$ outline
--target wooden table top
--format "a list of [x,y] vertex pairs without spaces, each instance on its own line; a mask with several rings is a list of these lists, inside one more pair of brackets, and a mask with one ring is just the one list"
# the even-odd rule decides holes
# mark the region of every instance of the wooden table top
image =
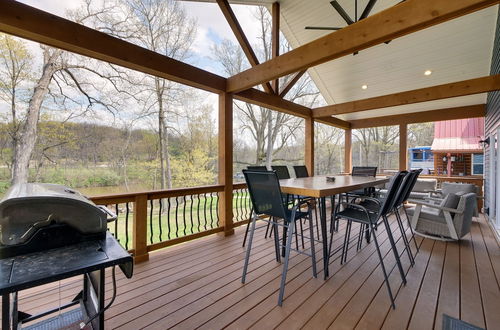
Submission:
[[286,179],[280,180],[280,184],[282,192],[291,194],[315,197],[324,197],[338,194],[383,184],[389,181],[390,177],[365,177],[337,175],[335,178],[335,182],[329,182],[326,180],[326,176],[315,176],[311,177]]

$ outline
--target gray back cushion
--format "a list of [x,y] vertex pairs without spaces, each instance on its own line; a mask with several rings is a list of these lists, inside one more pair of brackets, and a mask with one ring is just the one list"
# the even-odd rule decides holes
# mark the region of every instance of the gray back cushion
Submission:
[[[440,206],[452,209],[456,209],[460,200],[461,194],[460,195],[452,193],[449,193],[451,194],[446,195],[444,199],[441,201]],[[454,213],[451,213],[452,217],[454,216]],[[439,213],[442,214],[442,211]]]
[[463,192],[466,193],[476,192],[476,186],[473,184],[455,183],[443,182],[442,185],[442,191],[443,195],[445,195],[451,193]]
[[435,179],[417,179],[417,180],[414,187],[412,191],[417,192],[426,192],[434,190],[436,190],[437,180]]

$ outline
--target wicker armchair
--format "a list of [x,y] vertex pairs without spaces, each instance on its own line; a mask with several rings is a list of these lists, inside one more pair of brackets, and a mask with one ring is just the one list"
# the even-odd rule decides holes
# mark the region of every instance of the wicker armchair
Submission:
[[[443,182],[440,189],[431,192],[430,198],[425,198],[427,199],[436,201],[436,199],[442,200],[446,196],[451,193],[455,193],[455,194],[460,192],[465,193],[474,193],[479,194],[478,188],[475,184],[459,183]],[[477,217],[479,214],[477,200],[474,209],[474,217]]]
[[477,205],[477,197],[475,193],[457,194],[450,193],[439,205],[428,202],[418,201],[413,200],[409,202],[415,203],[416,207],[408,210],[408,213],[413,214],[411,224],[416,234],[426,237],[442,240],[458,240],[469,233],[474,211],[474,205]]

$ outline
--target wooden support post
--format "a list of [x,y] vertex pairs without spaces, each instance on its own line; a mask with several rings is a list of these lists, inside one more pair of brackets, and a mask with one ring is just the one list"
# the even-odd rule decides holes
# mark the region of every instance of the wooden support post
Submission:
[[[280,6],[279,2],[274,2],[272,5],[272,57],[273,59],[279,56],[279,48],[280,44],[279,40],[280,22]],[[272,81],[272,86],[275,94],[279,94],[279,77]]]
[[219,94],[219,133],[218,137],[219,141],[218,159],[219,167],[219,184],[224,185],[224,190],[220,193],[219,202],[219,225],[224,228],[224,235],[226,236],[234,234],[233,223],[233,137],[233,95],[225,92]]
[[407,170],[408,166],[408,160],[407,155],[408,151],[407,142],[407,124],[400,124],[399,127],[399,136],[400,134],[399,143],[399,170]]
[[147,204],[148,200],[146,194],[136,195],[134,203],[133,224],[133,238],[134,258],[134,262],[138,263],[149,260],[149,255],[147,249]]
[[314,175],[314,119],[310,117],[305,119],[305,164],[307,168],[309,175],[312,176]]
[[352,168],[352,130],[350,129],[346,129],[345,132],[345,138],[344,149],[345,147],[344,154],[344,172],[346,173],[350,173]]

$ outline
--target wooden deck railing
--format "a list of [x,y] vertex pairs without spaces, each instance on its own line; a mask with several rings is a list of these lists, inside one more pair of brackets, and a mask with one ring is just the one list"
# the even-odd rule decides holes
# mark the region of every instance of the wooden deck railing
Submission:
[[[149,252],[176,244],[184,242],[215,233],[230,230],[230,228],[224,228],[224,224],[220,222],[219,212],[220,194],[224,189],[224,185],[212,185],[199,187],[129,193],[92,197],[91,200],[98,205],[107,205],[118,214],[118,219],[109,225],[109,229],[126,249],[132,252],[136,262],[148,260]],[[246,223],[251,214],[250,201],[245,183],[233,184],[233,216],[232,227]]]

